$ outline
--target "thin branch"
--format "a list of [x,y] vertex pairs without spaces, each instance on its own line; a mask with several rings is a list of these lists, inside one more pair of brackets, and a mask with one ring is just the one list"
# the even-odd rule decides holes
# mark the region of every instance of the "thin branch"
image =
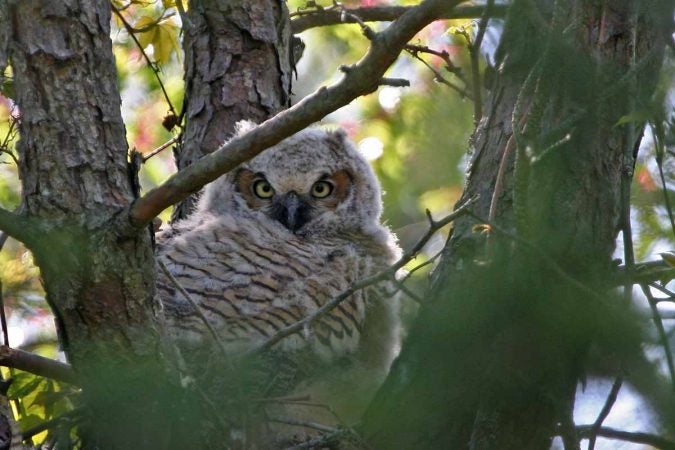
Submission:
[[299,321],[280,330],[264,342],[257,348],[250,352],[255,353],[267,350],[286,337],[298,332],[308,327],[314,322],[329,312],[356,292],[384,280],[393,278],[397,270],[404,266],[416,256],[422,249],[426,243],[437,231],[453,221],[457,218],[469,213],[469,208],[478,198],[472,198],[456,209],[455,211],[439,221],[430,220],[430,226],[428,230],[409,251],[405,252],[397,262],[376,274],[355,283],[347,289],[319,308],[310,315]]
[[176,8],[178,12],[182,22],[186,28],[194,28],[194,24],[192,22],[189,18],[185,10],[183,5],[182,0],[176,0],[175,2]]
[[73,426],[83,418],[84,411],[81,407],[65,413],[62,415],[53,419],[45,421],[33,427],[28,429],[21,433],[21,440],[25,441],[44,431],[48,430],[57,426],[66,421],[72,421],[74,422]]
[[663,156],[665,152],[663,150],[664,146],[659,131],[663,129],[660,126],[658,131],[652,124],[652,133],[655,149],[656,156],[656,161],[659,173],[659,177],[661,182],[663,195],[664,195],[664,202],[671,226],[671,230],[675,236],[675,218],[673,212],[673,210],[668,193],[667,183],[663,169]]
[[439,71],[418,55],[418,51],[414,47],[416,46],[406,46],[405,49],[412,57],[418,60],[424,64],[434,75],[434,81],[441,83],[449,87],[454,90],[462,96],[462,98],[472,98],[470,94],[466,90],[446,79],[443,76]]
[[[336,25],[344,23],[355,23],[355,19],[348,17],[344,21],[338,8],[324,8],[313,10],[305,10],[292,13],[291,27],[294,34],[303,32],[311,28]],[[350,13],[358,17],[365,22],[394,21],[413,8],[402,6],[384,6],[382,7],[367,7],[346,9]],[[448,5],[440,10],[438,19],[467,19],[479,17],[484,14],[485,7],[469,5],[455,7],[455,2],[448,2]],[[496,5],[492,11],[492,17],[503,17],[507,11],[508,5]]]
[[2,280],[0,280],[0,325],[2,329],[3,343],[5,346],[9,347],[8,327],[7,325],[6,314],[4,305],[4,301]]
[[7,235],[23,243],[28,244],[32,240],[33,234],[33,227],[28,219],[18,214],[9,211],[3,208],[0,208],[0,231],[3,231]]
[[[607,427],[601,427],[597,432],[597,436],[629,442],[648,445],[663,450],[675,450],[675,442],[669,440],[660,436],[648,433],[636,432],[629,432]],[[576,427],[577,431],[582,439],[588,438],[594,425],[582,425]]]
[[149,159],[163,151],[165,149],[178,142],[179,141],[179,137],[174,137],[150,152],[144,155],[143,154],[142,161],[143,163],[147,162]]
[[274,418],[271,418],[266,419],[270,422],[272,422],[284,424],[315,429],[324,432],[330,433],[334,433],[338,431],[337,429],[321,424],[313,422],[309,422],[294,420],[296,419],[278,417]]
[[406,79],[398,78],[386,78],[384,77],[380,79],[379,84],[380,86],[403,87],[409,87],[410,85],[410,81]]
[[227,363],[231,363],[226,349],[224,345],[221,341],[217,333],[208,320],[199,306],[185,289],[171,273],[161,259],[158,259],[158,265],[164,274],[179,291],[192,307],[197,315],[207,328],[214,341],[221,351]]
[[596,439],[598,432],[601,428],[603,423],[611,411],[612,408],[616,401],[623,382],[623,376],[618,376],[615,380],[601,411],[600,412],[590,431],[588,438],[589,439],[588,450],[594,450]]
[[118,17],[130,36],[137,46],[148,65],[153,72],[156,78],[171,112],[175,117],[177,114],[174,108],[159,74],[159,70],[155,63],[151,61],[137,37],[135,35],[136,30],[128,23],[120,11],[113,5],[111,5],[112,10]]
[[4,345],[0,347],[0,366],[14,368],[28,372],[33,374],[76,385],[78,384],[75,373],[70,365],[51,359],[17,349],[11,348]]
[[660,342],[665,354],[670,377],[673,388],[675,391],[675,364],[673,360],[673,356],[665,329],[657,307],[657,301],[652,294],[648,285],[644,284],[640,284],[641,289],[646,297],[648,301],[652,315],[652,318],[656,327]]
[[487,4],[483,11],[478,27],[477,33],[473,43],[469,46],[470,58],[471,58],[473,99],[474,105],[474,124],[477,125],[480,121],[482,117],[482,111],[481,80],[479,63],[480,61],[480,50],[492,9],[494,6],[494,0],[487,0]]
[[395,283],[396,287],[410,298],[419,304],[423,304],[424,300],[410,289],[403,283],[399,281],[395,281]]
[[614,282],[617,286],[629,282],[632,284],[648,283],[653,283],[656,281],[662,281],[675,279],[675,268],[670,266],[663,261],[647,261],[649,262],[637,263],[631,268],[627,266],[622,266],[618,267]]
[[496,214],[499,198],[502,192],[508,157],[510,157],[515,147],[515,132],[509,138],[503,151],[501,156],[495,183],[495,185],[491,199],[488,215],[488,220],[492,221],[496,218]]
[[330,87],[322,87],[290,108],[281,112],[243,135],[234,138],[216,150],[175,174],[160,186],[148,192],[131,206],[129,216],[131,224],[137,227],[145,226],[164,209],[180,201],[206,184],[287,137],[299,131],[362,95],[368,94],[376,90],[384,73],[396,59],[403,48],[417,32],[442,15],[443,11],[457,4],[460,0],[425,0],[420,5],[410,8],[395,22],[373,39],[366,55],[346,73],[340,81]]
[[437,57],[442,59],[445,64],[445,69],[454,75],[462,81],[465,85],[469,85],[467,80],[462,73],[462,70],[453,63],[448,52],[444,50],[440,51],[432,49],[426,46],[411,44],[408,45],[404,48],[410,52],[421,53],[426,53]]
[[675,292],[672,291],[663,286],[660,285],[656,283],[650,283],[649,286],[653,288],[658,290],[669,297],[670,298],[656,298],[654,299],[658,302],[675,300]]

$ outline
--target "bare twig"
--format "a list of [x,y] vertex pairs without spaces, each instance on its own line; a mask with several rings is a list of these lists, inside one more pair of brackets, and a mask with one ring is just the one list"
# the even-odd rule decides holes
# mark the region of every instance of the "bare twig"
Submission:
[[[292,18],[291,25],[293,33],[299,33],[311,28],[336,25],[343,23],[351,23],[355,22],[350,16],[343,20],[340,9],[334,8],[321,8],[323,9],[302,10],[290,14]],[[388,21],[394,21],[413,8],[404,6],[384,6],[382,7],[367,7],[346,9],[351,13],[365,22]],[[455,3],[448,2],[447,6],[440,11],[438,19],[460,19],[482,17],[485,7],[468,5],[455,7]],[[504,16],[508,7],[507,5],[495,5],[492,11],[493,17],[500,17]]]
[[[625,265],[618,267],[615,282],[616,285],[624,284],[628,282],[632,284],[649,283],[653,283],[656,281],[670,280],[675,279],[675,268],[668,265],[663,261],[647,261],[649,262],[637,263],[631,268]],[[660,287],[652,286],[658,289]]]
[[452,213],[437,222],[430,217],[430,226],[427,231],[409,251],[405,252],[397,262],[376,274],[355,283],[347,289],[319,308],[310,315],[299,321],[280,330],[264,342],[257,348],[250,352],[255,353],[269,349],[281,340],[308,327],[314,322],[329,312],[356,292],[384,280],[393,278],[397,270],[404,266],[416,256],[422,249],[428,240],[440,229],[464,214],[469,214],[469,207],[475,202],[477,198],[472,198],[459,207]]
[[183,5],[182,0],[176,0],[175,2],[176,8],[178,12],[182,22],[186,28],[194,28],[193,24],[189,18],[185,10]]
[[158,265],[164,274],[179,291],[192,307],[197,315],[207,328],[214,341],[221,351],[227,363],[231,363],[226,349],[224,345],[221,341],[217,333],[208,320],[199,306],[185,289],[170,272],[162,260],[158,259]]
[[671,226],[671,230],[675,236],[675,219],[669,197],[667,184],[663,170],[664,146],[661,137],[661,130],[664,128],[652,125],[652,133],[655,149],[656,156],[656,161],[659,173],[659,177],[661,182],[663,195],[664,195],[664,203]]
[[150,152],[144,155],[143,154],[142,161],[143,163],[147,162],[149,159],[161,152],[165,149],[178,142],[179,141],[179,137],[174,137]]
[[379,84],[381,86],[404,87],[409,87],[410,85],[410,81],[406,79],[396,78],[386,78],[384,77],[380,79]]
[[136,227],[143,227],[165,208],[183,199],[204,185],[268,148],[350,102],[355,98],[375,91],[384,73],[396,59],[401,50],[418,31],[442,15],[447,8],[456,5],[460,0],[426,0],[420,4],[409,9],[383,32],[377,34],[377,39],[372,40],[367,54],[345,74],[339,82],[329,87],[323,87],[288,109],[279,113],[243,135],[234,138],[213,152],[175,174],[160,186],[148,192],[131,206],[129,213],[130,222]]
[[419,304],[423,304],[424,300],[405,285],[403,282],[399,281],[395,281],[395,283],[396,287],[410,298]]
[[47,420],[33,427],[28,429],[21,433],[21,440],[25,441],[44,431],[48,430],[57,426],[66,421],[72,421],[74,426],[77,422],[81,421],[85,412],[83,408],[79,408],[71,411],[67,412],[60,416],[50,420]]
[[373,40],[376,34],[359,16],[359,15],[352,12],[348,9],[343,7],[342,5],[336,4],[340,11],[340,18],[342,22],[353,22],[358,23],[364,36],[369,40]]
[[597,435],[602,426],[602,424],[609,414],[616,401],[623,382],[623,376],[618,376],[615,380],[601,411],[600,412],[596,420],[592,426],[588,437],[589,441],[588,446],[588,450],[594,450]]
[[434,75],[434,80],[447,86],[459,93],[463,98],[471,98],[471,96],[466,90],[444,78],[440,72],[426,61],[418,55],[418,53],[416,50],[407,48],[411,46],[406,46],[405,50],[414,58],[418,60],[424,64]]
[[480,50],[487,26],[494,4],[494,0],[487,0],[487,4],[483,11],[478,27],[477,33],[473,43],[469,46],[470,58],[471,58],[473,99],[474,105],[474,124],[476,125],[480,122],[482,115],[482,109],[481,80],[479,63],[480,61]]
[[112,10],[119,19],[138,48],[150,68],[153,72],[156,78],[170,110],[173,115],[178,116],[174,108],[164,85],[159,74],[159,70],[157,66],[149,57],[138,39],[135,35],[135,32],[140,31],[133,28],[124,17],[122,13],[113,5],[111,5]]
[[495,182],[495,185],[491,199],[488,216],[488,220],[492,221],[495,219],[499,198],[502,192],[505,173],[508,158],[511,156],[515,147],[515,134],[511,134],[502,153]]
[[417,45],[413,44],[408,44],[410,45],[406,45],[405,49],[410,52],[420,53],[424,53],[432,55],[441,58],[445,64],[445,69],[454,75],[462,81],[466,86],[469,84],[467,80],[464,76],[460,68],[454,65],[452,61],[448,52],[444,50],[440,51],[432,49],[426,46]]
[[650,283],[649,286],[653,288],[658,290],[668,296],[670,298],[656,298],[654,299],[658,302],[667,301],[672,301],[675,297],[675,292],[672,291],[663,286],[660,285],[656,283]]
[[280,423],[290,425],[309,428],[315,429],[324,432],[330,433],[334,433],[338,431],[337,429],[321,424],[313,422],[300,421],[293,419],[289,418],[277,417],[271,417],[267,419],[270,422]]
[[4,345],[0,347],[0,365],[6,367],[14,368],[28,372],[33,374],[76,385],[78,384],[76,375],[70,365],[34,354],[17,349],[14,349]]
[[648,301],[652,315],[652,318],[656,327],[660,342],[665,354],[667,365],[673,388],[675,391],[675,364],[673,360],[673,356],[665,329],[657,307],[657,301],[652,294],[648,285],[642,283],[640,286]]
[[8,327],[7,325],[6,314],[4,306],[4,302],[3,289],[2,280],[0,280],[0,325],[2,328],[3,342],[5,346],[9,347]]
[[[648,433],[623,431],[607,427],[601,427],[597,432],[597,436],[629,442],[648,445],[663,450],[675,450],[675,442],[669,440],[660,436]],[[593,428],[593,425],[584,425],[575,427],[581,438],[587,438]]]

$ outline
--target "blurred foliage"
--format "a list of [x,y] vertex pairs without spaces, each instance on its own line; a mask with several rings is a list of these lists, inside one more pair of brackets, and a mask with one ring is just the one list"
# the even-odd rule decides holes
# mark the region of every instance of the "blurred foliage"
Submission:
[[[473,103],[437,80],[436,75],[419,61],[404,53],[385,76],[409,79],[410,88],[382,87],[377,93],[357,100],[328,117],[325,122],[342,126],[371,160],[384,188],[384,219],[399,235],[404,247],[409,246],[426,229],[425,208],[438,217],[450,211],[461,193],[468,156],[469,139],[473,128]],[[180,133],[180,125],[171,132],[161,125],[168,113],[177,114],[182,108],[183,85],[180,19],[174,0],[111,0],[118,13],[113,15],[111,35],[118,74],[129,147],[146,154]],[[638,122],[651,124],[639,154],[632,193],[636,254],[638,260],[654,259],[659,252],[674,248],[675,241],[664,200],[662,172],[671,206],[675,204],[675,141],[671,110],[636,111],[622,119],[623,123]],[[0,273],[10,325],[24,328],[24,345],[48,357],[57,357],[56,339],[37,270],[24,247],[10,239],[0,253]],[[293,87],[295,103],[322,85],[332,83],[341,77],[338,66],[352,64],[361,58],[369,44],[357,23],[308,30],[300,35],[307,45]],[[20,423],[23,431],[72,410],[77,404],[77,392],[71,387],[15,370],[9,396],[20,401]],[[14,209],[20,204],[20,188],[15,159],[16,123],[20,115],[12,101],[11,72],[8,68],[0,97],[0,207]],[[470,74],[468,46],[475,32],[475,20],[438,21],[419,33],[412,43],[447,52],[452,63],[468,79]],[[146,191],[162,182],[176,169],[169,149],[147,161],[141,171],[141,184]],[[442,58],[420,52],[421,57],[448,81],[463,87],[463,81],[445,68]],[[345,7],[416,4],[418,1],[349,0],[342,2]],[[320,5],[331,7],[331,1],[288,0],[290,13]],[[68,426],[35,436],[35,443],[50,441],[59,432],[62,439],[69,439],[72,420]],[[659,88],[663,105],[672,100],[671,73],[665,73]],[[407,268],[429,261],[444,241],[440,238]],[[486,38],[483,51],[488,54],[494,51],[495,43]],[[488,32],[498,33],[500,23],[496,20]],[[369,24],[376,31],[387,27],[386,23]],[[161,219],[167,221],[171,214],[166,210]],[[419,273],[428,273],[429,265]]]

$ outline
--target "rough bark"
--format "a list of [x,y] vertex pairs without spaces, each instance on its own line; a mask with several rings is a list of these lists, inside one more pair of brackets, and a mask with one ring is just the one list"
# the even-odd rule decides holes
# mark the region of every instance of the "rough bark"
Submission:
[[[186,167],[203,156],[216,150],[234,132],[234,126],[238,121],[246,119],[260,123],[290,105],[291,74],[290,37],[290,25],[285,2],[279,0],[235,1],[211,0],[192,0],[185,20],[183,46],[185,53],[185,103],[186,121],[182,144],[176,150],[175,155],[178,168]],[[175,208],[174,219],[185,217],[191,208],[195,198],[190,198]]]
[[125,216],[119,214],[136,198],[127,160],[127,146],[110,37],[110,3],[106,0],[88,1],[68,0],[62,1],[33,0],[8,3],[9,12],[0,28],[10,30],[8,53],[14,73],[16,100],[21,110],[20,139],[17,147],[25,215],[32,227],[32,236],[27,243],[33,251],[41,272],[48,300],[57,318],[61,342],[82,383],[97,422],[87,433],[90,445],[133,448],[150,447],[160,431],[149,426],[162,382],[153,381],[150,389],[148,376],[161,374],[164,364],[157,324],[158,304],[154,297],[154,261],[150,233],[130,229]]
[[[648,7],[632,1],[601,2],[589,1],[556,2],[561,9],[556,20],[553,1],[516,1],[509,12],[495,63],[497,71],[484,106],[485,113],[472,139],[472,160],[462,201],[480,194],[474,212],[487,220],[499,168],[503,165],[504,177],[493,220],[496,225],[516,236],[515,240],[494,229],[489,233],[476,233],[477,218],[463,218],[456,222],[435,277],[433,290],[385,384],[367,414],[363,431],[374,448],[548,449],[557,424],[567,419],[578,379],[583,376],[584,355],[590,345],[613,345],[616,353],[638,351],[629,316],[593,291],[605,288],[615,241],[622,219],[623,184],[631,178],[635,151],[641,132],[637,124],[615,126],[619,118],[649,104],[661,62],[672,12],[666,2],[653,2]],[[527,174],[516,170],[516,160],[526,163]],[[522,131],[518,142],[513,142],[514,126]],[[501,164],[508,145],[514,147]],[[557,147],[546,148],[564,137]]]

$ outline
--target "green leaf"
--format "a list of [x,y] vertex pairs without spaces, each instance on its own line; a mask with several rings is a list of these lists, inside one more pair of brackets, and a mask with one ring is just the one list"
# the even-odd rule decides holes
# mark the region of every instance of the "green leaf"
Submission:
[[8,398],[16,400],[26,396],[33,392],[42,382],[45,379],[34,375],[26,373],[21,373],[16,375],[8,391]]
[[629,123],[643,123],[649,121],[653,115],[651,110],[637,110],[639,111],[634,111],[628,114],[621,117],[617,122],[615,126],[623,125]]
[[20,418],[18,421],[18,424],[21,431],[24,432],[32,428],[45,422],[44,419],[34,414],[30,414]]

